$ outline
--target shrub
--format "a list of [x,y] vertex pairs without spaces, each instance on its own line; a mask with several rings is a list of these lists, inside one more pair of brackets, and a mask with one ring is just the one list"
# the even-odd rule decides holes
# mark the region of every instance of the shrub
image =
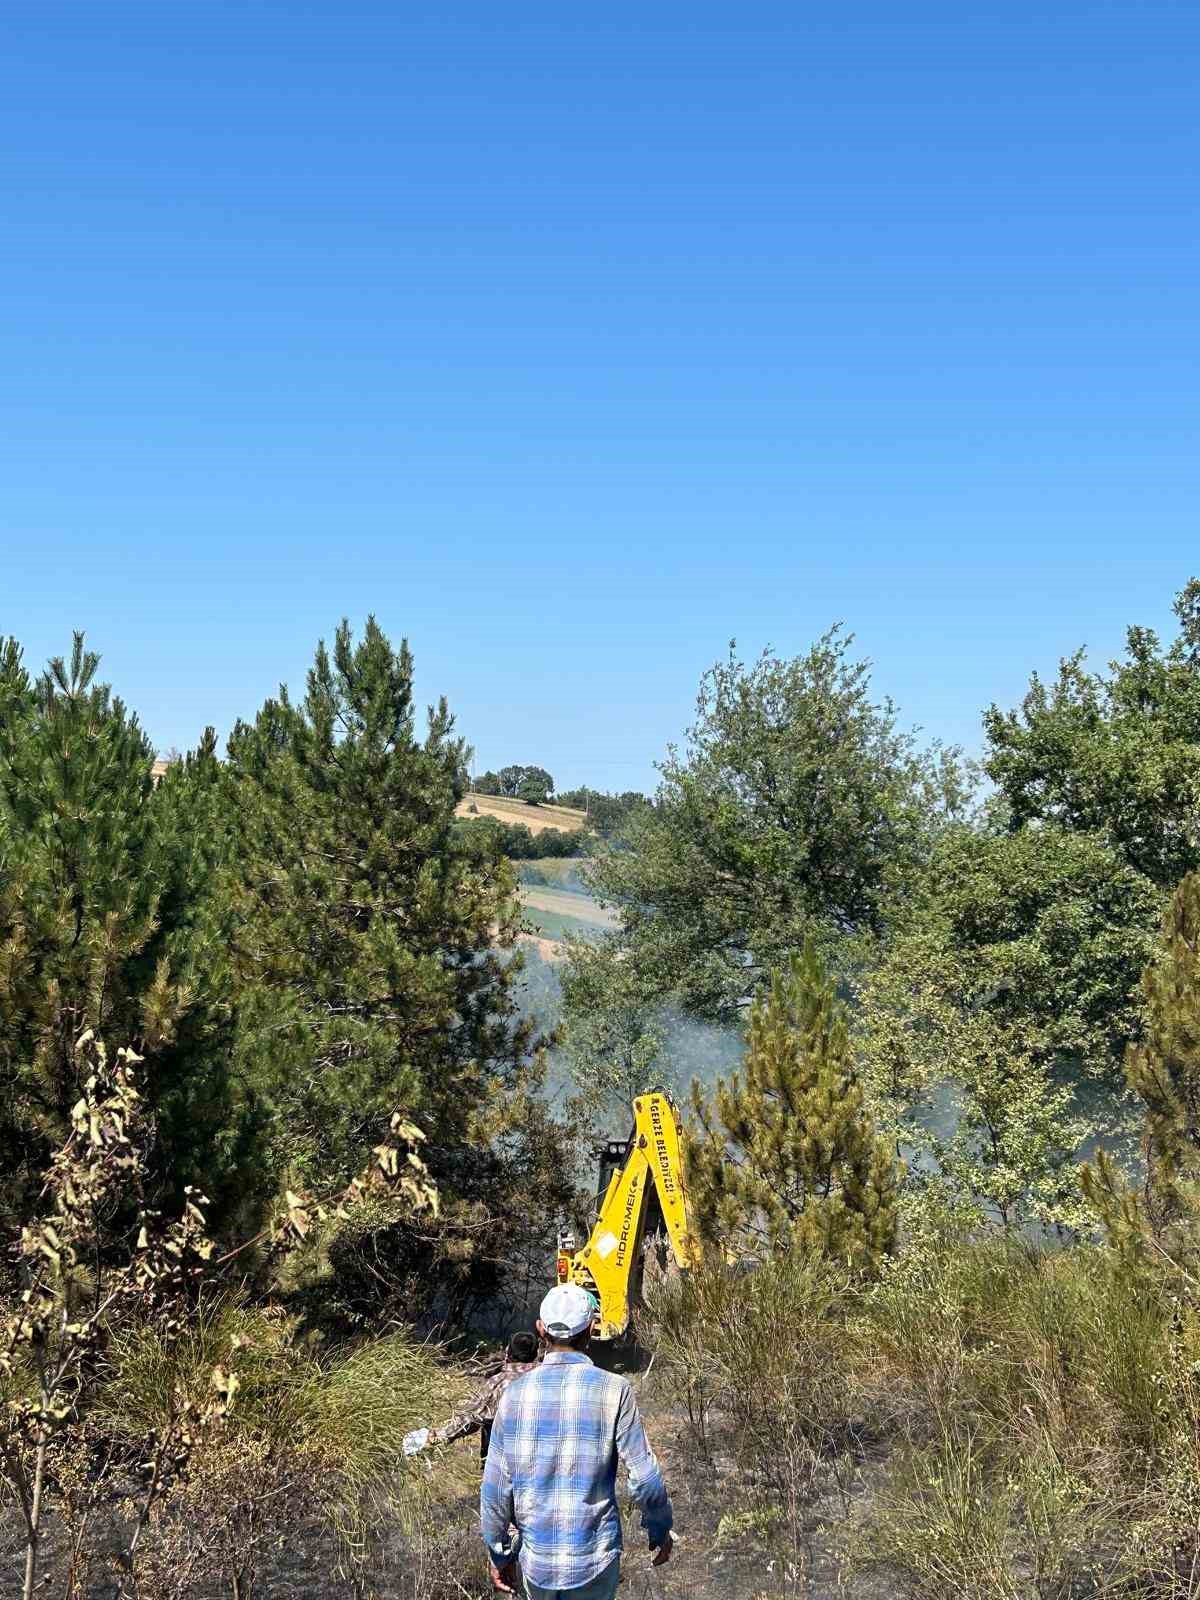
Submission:
[[859,1571],[913,1597],[981,1596],[991,1600],[1075,1600],[1102,1593],[1146,1600],[1198,1600],[1200,1584],[1200,1311],[1181,1294],[1178,1272],[1165,1260],[1157,1276],[1103,1244],[1041,1249],[1014,1236],[968,1227],[936,1207],[909,1230],[903,1247],[870,1282],[793,1249],[747,1270],[713,1262],[652,1292],[645,1336],[658,1345],[651,1381],[688,1410],[694,1437],[708,1458],[731,1457],[738,1472],[727,1486],[729,1526],[761,1528],[800,1571],[815,1527],[833,1518],[847,1576]]
[[810,1508],[818,1493],[832,1483],[846,1502],[864,1429],[863,1416],[873,1409],[869,1361],[847,1359],[853,1335],[846,1313],[855,1293],[848,1275],[813,1256],[794,1252],[745,1271],[723,1265],[707,1265],[683,1278],[667,1279],[652,1293],[646,1315],[657,1344],[653,1381],[687,1407],[693,1436],[709,1456],[719,1444],[733,1455],[749,1505],[736,1508],[735,1515],[752,1521],[792,1568],[803,1569]]
[[1094,1246],[1041,1252],[1008,1239],[968,1238],[896,1261],[863,1299],[870,1339],[888,1368],[897,1405],[896,1450],[884,1485],[858,1528],[857,1563],[884,1568],[914,1595],[963,1594],[1063,1597],[1120,1583],[1142,1596],[1195,1594],[1195,1587],[1180,1587],[1182,1550],[1195,1548],[1200,1467],[1195,1317],[1166,1292],[1155,1293],[1110,1251]]
[[[111,1348],[112,1375],[97,1399],[94,1422],[124,1459],[135,1460],[146,1435],[159,1429],[180,1395],[202,1394],[214,1364],[231,1373],[237,1400],[220,1426],[204,1429],[195,1443],[187,1477],[156,1506],[140,1550],[141,1582],[155,1595],[169,1596],[174,1575],[222,1577],[236,1594],[249,1593],[257,1567],[276,1557],[295,1529],[304,1528],[306,1543],[336,1567],[365,1576],[377,1558],[380,1529],[396,1526],[419,1538],[432,1510],[431,1479],[405,1462],[402,1439],[409,1430],[453,1409],[464,1393],[461,1378],[437,1359],[438,1352],[401,1331],[326,1358],[296,1347],[289,1324],[277,1314],[225,1298],[202,1307],[179,1343],[168,1344],[153,1330],[133,1329]],[[437,1485],[441,1496],[464,1487],[468,1470],[447,1457]]]

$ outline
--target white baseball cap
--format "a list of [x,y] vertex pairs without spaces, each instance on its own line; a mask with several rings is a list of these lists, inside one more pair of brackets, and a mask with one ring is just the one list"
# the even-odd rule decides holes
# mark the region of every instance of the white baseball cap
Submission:
[[584,1289],[576,1284],[564,1284],[553,1287],[544,1298],[540,1307],[540,1318],[548,1335],[555,1340],[566,1340],[576,1337],[591,1325],[594,1313],[592,1300]]

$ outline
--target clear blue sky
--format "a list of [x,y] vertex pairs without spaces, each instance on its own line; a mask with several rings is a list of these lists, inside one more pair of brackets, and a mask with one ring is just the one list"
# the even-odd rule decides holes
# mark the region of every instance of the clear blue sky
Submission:
[[317,636],[371,611],[414,645],[423,694],[447,693],[483,763],[539,759],[564,783],[638,784],[687,720],[699,674],[728,641],[798,652],[833,619],[845,619],[911,722],[975,745],[979,710],[1081,642],[1106,657],[1132,619],[1165,626],[1172,594],[1195,569],[1200,478],[1200,14],[1194,4],[526,5],[43,4],[0,18],[0,630],[18,634],[35,664],[81,625],[160,746],[252,712],[281,678],[298,682]]

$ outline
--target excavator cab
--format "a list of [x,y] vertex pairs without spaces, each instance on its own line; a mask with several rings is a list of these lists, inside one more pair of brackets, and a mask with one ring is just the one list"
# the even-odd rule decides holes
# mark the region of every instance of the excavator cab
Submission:
[[600,1148],[601,1188],[594,1227],[581,1249],[570,1233],[560,1234],[556,1276],[559,1282],[576,1282],[596,1295],[601,1311],[593,1338],[615,1340],[628,1331],[633,1305],[640,1293],[646,1241],[663,1237],[670,1257],[681,1270],[698,1260],[698,1245],[690,1227],[684,1190],[678,1112],[668,1093],[656,1088],[634,1099],[634,1126],[627,1142],[611,1141]]

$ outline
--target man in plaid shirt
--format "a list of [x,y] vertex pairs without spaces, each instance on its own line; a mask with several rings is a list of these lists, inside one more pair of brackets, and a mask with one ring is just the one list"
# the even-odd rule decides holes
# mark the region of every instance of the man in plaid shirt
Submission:
[[576,1285],[553,1288],[542,1303],[539,1327],[548,1344],[542,1365],[507,1387],[495,1414],[481,1493],[481,1529],[499,1588],[515,1588],[517,1553],[530,1600],[613,1600],[619,1579],[622,1530],[615,1490],[618,1456],[627,1468],[630,1489],[657,1566],[669,1559],[672,1547],[672,1508],[657,1461],[648,1444],[632,1388],[625,1378],[597,1370],[585,1353],[594,1313],[588,1296]]

